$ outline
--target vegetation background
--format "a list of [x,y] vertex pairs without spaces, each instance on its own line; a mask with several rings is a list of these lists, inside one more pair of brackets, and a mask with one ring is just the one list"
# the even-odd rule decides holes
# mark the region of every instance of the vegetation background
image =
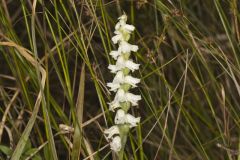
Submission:
[[[117,19],[124,11],[128,16],[128,23],[133,25],[137,28],[131,39],[131,43],[139,46],[140,50],[131,57],[141,65],[140,70],[134,75],[141,78],[140,87],[134,91],[141,94],[142,99],[138,107],[132,107],[132,113],[141,117],[141,124],[135,129],[131,130],[125,150],[125,160],[132,160],[183,160],[194,160],[198,159],[211,160],[240,160],[240,55],[239,10],[240,4],[238,0],[1,0],[0,5],[0,152],[0,159],[23,160],[45,160],[88,159],[92,160],[115,159],[103,134],[103,130],[112,125],[114,113],[108,111],[108,103],[113,97],[106,87],[106,83],[111,81],[113,76],[107,69],[108,64],[114,62],[108,53],[116,47],[111,41]],[[77,156],[81,152],[80,158]]]

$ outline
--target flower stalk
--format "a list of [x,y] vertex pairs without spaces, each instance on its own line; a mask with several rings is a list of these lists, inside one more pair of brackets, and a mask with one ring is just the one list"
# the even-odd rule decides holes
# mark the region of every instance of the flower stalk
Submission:
[[130,128],[135,127],[140,121],[140,117],[135,117],[128,113],[131,106],[137,106],[140,99],[141,101],[141,96],[129,92],[130,89],[137,87],[137,84],[140,83],[140,79],[131,76],[131,73],[139,69],[139,64],[134,63],[130,57],[132,52],[138,52],[138,46],[128,43],[131,34],[135,29],[135,27],[126,23],[127,21],[127,17],[125,14],[118,18],[119,20],[115,27],[115,32],[114,30],[115,35],[112,37],[112,41],[114,44],[118,44],[118,49],[110,52],[110,54],[116,62],[113,66],[111,63],[108,67],[111,72],[115,74],[115,76],[112,82],[106,84],[112,92],[116,93],[113,101],[109,103],[109,110],[116,112],[114,121],[115,125],[104,131],[108,140],[110,144],[111,149],[117,153],[119,160],[123,159],[125,145],[127,141],[127,138]]

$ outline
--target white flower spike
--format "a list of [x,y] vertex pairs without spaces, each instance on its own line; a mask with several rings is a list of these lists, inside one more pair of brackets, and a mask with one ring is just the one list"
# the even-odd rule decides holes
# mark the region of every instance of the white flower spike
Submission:
[[140,64],[135,63],[129,58],[132,52],[137,52],[139,48],[135,45],[128,43],[131,34],[135,29],[134,25],[127,24],[127,17],[125,14],[118,18],[118,21],[115,27],[114,36],[112,37],[112,41],[114,44],[118,44],[118,49],[114,50],[109,53],[116,62],[115,64],[111,64],[107,67],[111,72],[116,74],[112,82],[107,83],[107,85],[110,89],[110,91],[116,92],[115,96],[113,101],[109,103],[109,110],[114,112],[116,108],[117,110],[114,121],[115,125],[104,131],[107,136],[107,139],[110,140],[110,146],[112,150],[119,153],[118,156],[123,158],[122,152],[126,142],[122,142],[122,138],[127,136],[130,128],[137,126],[140,122],[140,117],[135,117],[127,112],[131,106],[135,106],[138,105],[138,101],[141,100],[141,96],[129,92],[130,89],[136,87],[139,82],[140,84],[140,79],[134,77],[130,75],[130,71],[133,72],[139,69]]

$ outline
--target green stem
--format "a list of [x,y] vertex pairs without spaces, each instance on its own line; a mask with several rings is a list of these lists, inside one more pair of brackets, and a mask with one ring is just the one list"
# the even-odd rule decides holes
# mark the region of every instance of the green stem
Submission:
[[123,160],[124,154],[124,150],[127,140],[127,138],[129,130],[129,125],[127,124],[123,124],[125,125],[119,125],[120,134],[121,140],[121,146],[122,144],[121,149],[118,153],[118,160]]

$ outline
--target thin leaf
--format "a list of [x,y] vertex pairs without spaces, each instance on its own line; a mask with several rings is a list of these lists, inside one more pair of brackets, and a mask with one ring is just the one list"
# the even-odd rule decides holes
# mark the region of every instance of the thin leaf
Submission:
[[81,129],[82,122],[83,110],[84,102],[84,98],[85,80],[85,63],[83,63],[81,72],[80,83],[79,88],[77,101],[76,106],[76,113],[75,118],[76,116],[76,122],[74,132],[73,142],[73,146],[72,155],[71,153],[72,160],[76,160],[80,159],[81,144],[82,140],[82,127]]

